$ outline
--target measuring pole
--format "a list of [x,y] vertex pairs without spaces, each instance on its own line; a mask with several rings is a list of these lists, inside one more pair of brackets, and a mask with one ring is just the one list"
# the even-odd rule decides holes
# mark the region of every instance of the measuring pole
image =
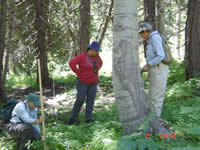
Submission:
[[[41,105],[42,116],[44,116],[44,102],[42,90],[42,87],[41,74],[40,59],[38,59],[38,66],[39,80],[40,93],[40,97]],[[45,137],[45,116],[44,119],[42,123],[43,131],[43,136],[44,146],[44,150],[47,150],[46,146]]]

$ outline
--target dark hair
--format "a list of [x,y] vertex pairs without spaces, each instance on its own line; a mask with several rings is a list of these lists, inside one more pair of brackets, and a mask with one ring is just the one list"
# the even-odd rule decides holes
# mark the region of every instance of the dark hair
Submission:
[[146,32],[152,32],[154,30],[146,30]]
[[87,48],[87,53],[90,49],[91,48]]
[[140,34],[145,32],[149,32],[148,33],[153,31],[151,30],[144,30],[140,32]]

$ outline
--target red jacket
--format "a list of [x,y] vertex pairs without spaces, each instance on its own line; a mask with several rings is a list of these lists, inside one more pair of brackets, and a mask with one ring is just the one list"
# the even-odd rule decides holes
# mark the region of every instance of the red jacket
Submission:
[[[102,61],[99,55],[98,55],[95,57],[89,56],[87,52],[85,52],[73,58],[69,63],[69,65],[73,72],[77,74],[79,80],[84,83],[89,84],[96,84],[98,80],[98,72],[102,66]],[[78,65],[78,69],[77,67]]]

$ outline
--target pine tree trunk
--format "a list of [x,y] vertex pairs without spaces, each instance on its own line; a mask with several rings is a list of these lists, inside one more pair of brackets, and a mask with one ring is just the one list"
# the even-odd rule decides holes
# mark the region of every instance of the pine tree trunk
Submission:
[[[154,31],[156,28],[156,12],[155,14],[156,8],[156,0],[144,0],[144,21],[150,23],[153,27]],[[143,43],[144,45],[144,56],[146,57],[147,42],[145,39]]]
[[155,28],[156,30],[156,19],[155,15],[156,5],[156,0],[144,0],[144,18],[145,16],[144,21],[152,24],[154,30]]
[[188,16],[186,24],[186,45],[185,60],[186,78],[188,80],[193,77],[194,74],[196,74],[200,75],[200,53],[200,0],[190,0],[188,4]]
[[[147,100],[144,89],[144,84],[141,78],[140,73],[139,65],[138,48],[137,46],[138,42],[138,35],[137,8],[138,0],[115,0],[114,5],[114,18],[113,41],[114,41],[113,46],[113,77],[114,91],[117,102],[118,107],[123,130],[125,135],[127,135],[138,131],[136,128],[144,123],[144,118],[151,113],[150,106]],[[150,124],[148,130],[143,132],[148,132],[152,130],[155,133],[168,133],[168,130],[164,128],[161,124],[159,120],[154,117],[149,121]]]
[[[49,73],[47,63],[48,65],[47,52],[47,35],[48,19],[47,12],[48,8],[45,8],[48,6],[47,2],[49,1],[47,0],[35,0],[36,16],[36,27],[37,33],[36,48],[37,46],[40,61],[41,71],[42,83],[44,87],[47,87],[51,86],[52,81],[50,77],[49,78]],[[37,80],[38,78],[38,72],[37,74]]]
[[3,62],[5,51],[5,42],[6,26],[7,10],[7,0],[1,0],[0,3],[0,7],[1,5],[0,10],[0,101],[5,102],[6,98],[5,87],[4,89],[5,85],[4,86],[5,82],[3,82],[3,75],[4,69],[3,64],[4,60]]
[[80,51],[81,53],[86,51],[88,46],[90,43],[90,0],[81,0],[80,3],[80,27],[79,31],[80,37],[79,35],[80,39]]

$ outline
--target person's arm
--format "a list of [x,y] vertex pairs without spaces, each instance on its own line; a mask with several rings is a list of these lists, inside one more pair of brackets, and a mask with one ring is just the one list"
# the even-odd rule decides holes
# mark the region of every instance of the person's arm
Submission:
[[75,57],[69,62],[69,65],[73,72],[77,74],[77,76],[79,72],[79,68],[78,70],[77,65],[81,64],[80,63],[81,57],[81,55],[79,55]]
[[37,124],[42,122],[44,117],[40,117],[40,119],[36,119],[31,117],[26,110],[26,105],[25,107],[26,104],[25,103],[21,103],[21,104],[17,106],[16,110],[17,114],[17,117],[22,120],[22,121],[26,123]]
[[151,39],[151,44],[154,51],[156,55],[156,57],[155,57],[149,62],[148,63],[150,67],[152,67],[160,63],[165,57],[165,52],[163,46],[162,40],[160,36],[158,35],[154,35]]
[[43,122],[44,118],[43,116],[40,116],[40,119],[36,119],[33,123],[32,121],[32,124],[38,124]]
[[99,67],[98,70],[100,70],[103,64],[103,62],[100,56],[98,56],[99,63]]

